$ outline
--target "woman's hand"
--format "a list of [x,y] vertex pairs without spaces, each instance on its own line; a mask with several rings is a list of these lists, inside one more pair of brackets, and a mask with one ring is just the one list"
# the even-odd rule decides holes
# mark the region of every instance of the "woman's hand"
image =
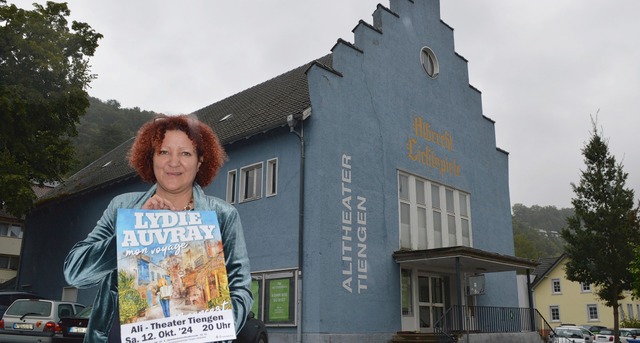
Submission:
[[146,201],[142,207],[142,209],[153,210],[169,210],[176,211],[177,209],[170,201],[155,194],[150,198]]

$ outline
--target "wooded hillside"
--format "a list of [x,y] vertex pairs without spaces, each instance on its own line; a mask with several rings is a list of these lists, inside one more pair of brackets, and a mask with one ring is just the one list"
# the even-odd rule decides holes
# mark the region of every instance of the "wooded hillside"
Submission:
[[151,119],[155,114],[154,112],[141,110],[137,107],[133,108],[121,108],[119,103],[115,100],[109,100],[104,102],[96,98],[90,97],[90,106],[87,110],[86,114],[81,118],[80,123],[77,128],[78,132],[78,136],[72,139],[75,150],[75,165],[69,175],[73,174],[106,153],[124,142],[135,135],[140,126],[145,122]]
[[541,206],[535,205],[528,207],[521,204],[515,204],[512,208],[513,215],[512,219],[514,236],[515,254],[517,256],[536,260],[542,257],[556,257],[562,254],[564,242],[560,235],[560,231],[567,226],[567,218],[573,214],[573,209],[568,208],[558,209],[554,206]]

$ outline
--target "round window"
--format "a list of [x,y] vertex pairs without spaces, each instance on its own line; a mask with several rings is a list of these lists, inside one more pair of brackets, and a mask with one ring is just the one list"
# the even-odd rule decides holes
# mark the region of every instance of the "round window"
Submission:
[[422,47],[420,54],[420,60],[423,67],[428,76],[435,79],[439,74],[439,65],[435,54],[431,48],[427,47]]

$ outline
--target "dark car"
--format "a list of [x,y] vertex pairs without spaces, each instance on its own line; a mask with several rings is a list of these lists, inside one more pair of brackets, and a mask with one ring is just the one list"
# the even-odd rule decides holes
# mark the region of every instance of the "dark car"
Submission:
[[256,318],[253,312],[250,312],[247,321],[242,329],[237,336],[236,340],[232,341],[235,343],[268,343],[268,335],[267,330],[263,322]]
[[78,342],[82,342],[84,338],[88,324],[90,315],[92,310],[92,306],[89,306],[71,317],[63,318],[59,321],[53,341],[57,343]]
[[0,320],[4,314],[6,310],[15,300],[20,299],[44,299],[43,297],[33,293],[24,291],[12,291],[6,290],[8,291],[0,291]]

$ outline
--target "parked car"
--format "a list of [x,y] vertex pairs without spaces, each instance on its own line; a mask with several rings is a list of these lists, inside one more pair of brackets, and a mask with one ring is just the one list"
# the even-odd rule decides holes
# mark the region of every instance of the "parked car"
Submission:
[[594,335],[588,330],[578,326],[561,326],[554,329],[555,334],[552,335],[552,343],[590,343],[594,342]]
[[600,331],[604,329],[608,329],[607,327],[598,325],[591,325],[585,324],[580,326],[586,329],[595,334],[599,333]]
[[78,303],[63,301],[57,301],[41,299],[18,299],[8,307],[3,317],[0,321],[0,342],[33,342],[52,343],[56,327],[61,318],[73,316],[86,307]]
[[619,329],[620,333],[620,339],[621,343],[631,343],[630,340],[634,340],[640,338],[640,329],[636,328],[621,328]]
[[92,310],[92,306],[88,306],[74,315],[69,317],[61,318],[56,329],[53,342],[57,343],[61,343],[82,342],[86,332],[90,315]]
[[43,297],[33,293],[25,291],[0,291],[0,319],[3,315],[6,310],[15,300],[20,299],[43,299]]
[[254,313],[250,311],[247,321],[237,336],[236,340],[232,341],[235,343],[268,343],[268,335],[267,330],[263,322],[256,318]]
[[598,342],[613,342],[614,336],[614,331],[610,329],[603,329],[596,333],[595,336],[595,341]]

